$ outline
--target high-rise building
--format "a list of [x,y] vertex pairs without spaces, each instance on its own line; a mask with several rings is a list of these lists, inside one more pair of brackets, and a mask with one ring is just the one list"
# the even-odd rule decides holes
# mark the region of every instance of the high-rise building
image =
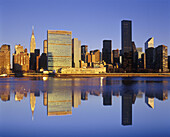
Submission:
[[39,68],[42,69],[47,70],[47,54],[46,53],[42,53],[40,57],[39,64]]
[[162,72],[168,72],[168,47],[164,45],[161,45],[155,48],[155,69]]
[[122,55],[123,53],[122,58],[123,56],[122,61],[122,62],[124,70],[128,71],[129,72],[133,71],[132,70],[133,60],[133,55],[132,51],[133,53],[132,40],[132,30],[131,21],[127,20],[123,20],[121,23],[121,32],[122,48]]
[[88,51],[88,45],[82,45],[81,48],[81,60],[82,60],[87,63],[86,60],[86,54]]
[[70,31],[52,30],[48,30],[47,35],[48,35],[47,42],[48,56],[47,54],[48,62],[48,70],[53,70],[57,71],[61,68],[71,68],[72,66],[72,32]]
[[34,53],[30,53],[30,70],[34,70],[38,71],[40,68],[40,49],[36,49],[35,48]]
[[112,54],[113,56],[112,51],[112,41],[110,40],[103,40],[102,56],[102,60],[103,60],[108,64],[112,64],[113,62],[113,58]]
[[43,43],[43,53],[46,53],[47,55],[47,40],[44,40]]
[[32,32],[30,46],[30,53],[34,53],[34,51],[36,47],[35,39],[34,32],[34,27],[32,27]]
[[79,61],[81,60],[81,41],[77,39],[79,38],[73,38],[72,41],[72,67],[76,68],[80,68],[80,65]]
[[93,62],[101,62],[101,54],[100,50],[96,50],[98,49],[90,51],[90,54],[91,52],[94,56],[95,54],[95,61]]
[[115,49],[117,50],[113,50],[113,60],[114,66],[119,67],[120,62],[118,61],[120,61],[119,56],[120,58],[119,49]]
[[146,57],[146,68],[149,69],[154,69],[154,48],[153,47],[149,47],[151,48],[147,48],[145,51]]
[[148,39],[145,43],[145,50],[148,48],[154,48],[154,38],[152,37]]
[[10,71],[10,45],[5,45],[7,44],[3,45],[0,47],[0,74],[9,73]]
[[139,67],[145,69],[146,69],[146,54],[144,53],[142,54],[141,55],[141,62],[139,63]]
[[19,71],[17,72],[24,71],[29,71],[29,54],[27,53],[27,49],[25,48],[24,50],[23,45],[22,47],[19,43],[19,45],[15,45],[15,53],[13,55],[13,71],[15,72]]

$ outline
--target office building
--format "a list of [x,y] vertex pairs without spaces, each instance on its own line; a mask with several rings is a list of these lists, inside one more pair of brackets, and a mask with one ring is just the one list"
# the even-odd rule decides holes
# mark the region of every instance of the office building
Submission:
[[97,63],[98,61],[98,63],[101,62],[101,54],[100,50],[96,50],[98,49],[90,51],[90,54],[93,54],[95,57],[95,61],[93,61]]
[[47,54],[46,53],[42,53],[39,60],[39,69],[42,69],[47,70]]
[[61,68],[71,68],[72,66],[72,32],[70,31],[52,30],[48,30],[47,34],[48,36],[47,41],[48,53],[47,57],[48,63],[48,70],[53,70],[57,71]]
[[7,44],[3,45],[0,47],[0,74],[10,73],[10,45],[5,45]]
[[152,37],[148,39],[145,43],[145,50],[149,48],[154,48],[154,38]]
[[80,68],[80,65],[79,61],[81,60],[81,41],[77,39],[79,38],[73,38],[72,41],[72,67],[76,68]]
[[154,48],[153,47],[149,47],[151,48],[147,48],[145,51],[146,57],[146,68],[149,69],[154,69]]
[[82,45],[81,48],[81,60],[85,62],[86,63],[87,63],[86,60],[86,54],[88,51],[88,45]]
[[112,64],[113,62],[112,46],[112,41],[110,40],[103,40],[102,56],[102,61],[103,59],[106,63],[107,64]]
[[160,72],[168,72],[168,47],[164,45],[161,45],[155,48],[155,69],[159,71]]
[[29,54],[27,53],[27,49],[25,48],[24,50],[23,45],[22,47],[19,43],[19,45],[15,45],[15,53],[13,55],[13,71],[15,72],[26,71],[24,72],[29,71]]
[[44,40],[43,43],[43,54],[44,52],[47,56],[47,40]]
[[38,71],[40,68],[40,62],[39,64],[40,58],[40,49],[36,49],[35,48],[34,53],[30,53],[30,70]]
[[121,23],[121,32],[122,48],[122,55],[123,53],[122,58],[123,56],[122,61],[122,63],[124,70],[130,72],[132,71],[133,59],[133,55],[132,51],[133,53],[132,42],[132,30],[131,21],[125,20],[124,19]]
[[36,47],[35,39],[34,32],[34,27],[32,27],[32,32],[30,44],[30,53],[34,53],[34,51]]

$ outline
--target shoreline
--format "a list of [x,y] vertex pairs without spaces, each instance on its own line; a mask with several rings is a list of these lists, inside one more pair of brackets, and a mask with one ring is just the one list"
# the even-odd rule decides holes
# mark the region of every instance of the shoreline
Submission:
[[[9,73],[7,77],[50,77],[65,78],[76,78],[91,77],[170,77],[170,73],[108,73],[92,74],[63,74],[59,73],[53,74],[48,74],[50,75],[39,73],[29,73],[17,74],[11,73],[10,75]],[[0,78],[4,78],[5,77],[0,77]]]

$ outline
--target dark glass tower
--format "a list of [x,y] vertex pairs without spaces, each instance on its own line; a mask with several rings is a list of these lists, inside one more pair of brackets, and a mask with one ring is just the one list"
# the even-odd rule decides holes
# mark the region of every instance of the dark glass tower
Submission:
[[112,54],[112,41],[110,40],[104,40],[103,43],[102,55],[102,59],[108,64],[112,64],[113,63]]
[[124,70],[130,72],[132,71],[133,59],[133,55],[132,40],[132,32],[131,21],[125,20],[124,19],[121,23],[121,28],[122,34],[121,32],[122,37],[121,35],[122,41],[122,47],[123,59],[122,61]]

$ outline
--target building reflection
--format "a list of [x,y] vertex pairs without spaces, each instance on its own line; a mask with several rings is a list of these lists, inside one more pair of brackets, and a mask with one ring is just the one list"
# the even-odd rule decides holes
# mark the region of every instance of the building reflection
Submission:
[[34,118],[34,113],[36,101],[35,93],[31,92],[30,95],[30,103],[32,115],[32,121]]
[[10,87],[9,83],[5,83],[7,84],[0,85],[0,97],[2,101],[10,101]]
[[[119,80],[112,80],[109,78],[101,78],[93,80],[93,81],[88,88],[88,81],[82,82],[81,84],[81,79],[61,79],[53,80],[49,82],[48,78],[39,78],[38,81],[33,81],[27,84],[15,84],[11,88],[9,82],[0,86],[0,97],[2,101],[10,101],[10,89],[14,94],[14,100],[17,101],[23,102],[24,98],[30,97],[30,108],[32,115],[32,121],[34,118],[34,114],[36,102],[36,97],[40,97],[42,94],[43,101],[42,105],[47,109],[47,116],[61,116],[72,115],[72,109],[80,107],[81,103],[81,100],[88,100],[88,97],[93,96],[101,97],[103,101],[103,106],[111,106],[114,100],[112,100],[112,96],[120,97],[121,101],[121,124],[124,126],[128,125],[132,125],[132,108],[134,103],[135,105],[136,100],[144,98],[146,105],[153,109],[156,107],[154,103],[157,99],[158,100],[164,101],[168,99],[168,90],[164,84],[168,84],[166,83],[157,82],[157,83],[146,81],[139,81],[137,82],[131,78],[123,78]],[[144,88],[139,86],[145,84]],[[39,80],[44,81],[39,84]],[[159,86],[153,85],[155,84],[160,84]],[[138,85],[138,87],[134,86]]]

